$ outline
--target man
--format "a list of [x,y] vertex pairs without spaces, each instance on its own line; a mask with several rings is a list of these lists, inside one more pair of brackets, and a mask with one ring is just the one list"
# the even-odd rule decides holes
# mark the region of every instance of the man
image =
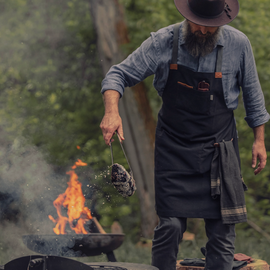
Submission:
[[251,46],[246,36],[239,31],[226,25],[237,16],[239,9],[238,0],[178,0],[174,0],[178,10],[186,19],[183,23],[161,29],[145,41],[139,48],[120,64],[112,67],[103,81],[102,93],[104,94],[105,114],[100,126],[103,132],[105,142],[109,145],[114,132],[118,131],[120,138],[124,140],[122,122],[118,112],[118,102],[124,91],[124,87],[134,85],[150,75],[155,74],[154,85],[164,102],[159,114],[156,132],[155,153],[155,184],[156,210],[160,220],[159,224],[155,229],[152,252],[152,264],[162,270],[170,270],[175,269],[178,246],[186,227],[186,218],[204,218],[208,241],[206,245],[206,262],[205,269],[231,270],[234,251],[235,223],[246,221],[246,213],[243,193],[245,186],[241,179],[237,134],[233,112],[237,107],[240,88],[242,88],[246,114],[245,119],[254,132],[254,142],[252,150],[252,166],[256,175],[266,166],[266,152],[264,142],[264,124],[270,119],[264,104],[264,99],[258,78]]

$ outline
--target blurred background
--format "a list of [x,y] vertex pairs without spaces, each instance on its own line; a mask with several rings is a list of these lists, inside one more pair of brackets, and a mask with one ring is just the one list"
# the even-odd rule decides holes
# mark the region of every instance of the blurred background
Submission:
[[[52,203],[67,187],[68,177],[66,173],[78,158],[89,164],[77,171],[86,200],[86,204],[108,233],[114,221],[118,221],[126,235],[124,244],[115,252],[118,261],[136,262],[151,264],[151,240],[157,220],[154,209],[153,170],[153,157],[154,130],[161,101],[152,85],[153,77],[149,77],[142,83],[127,91],[121,107],[126,135],[124,145],[134,171],[138,189],[134,196],[126,199],[122,198],[112,186],[110,182],[110,149],[105,145],[99,125],[104,113],[102,97],[100,93],[102,79],[110,66],[122,60],[145,40],[151,32],[183,20],[172,1],[164,0],[60,0],[56,1],[48,0],[0,0],[0,204],[0,264],[4,264],[15,258],[33,253],[22,244],[21,235],[29,233],[51,233],[54,225],[48,218],[49,213],[55,217],[56,211]],[[269,165],[255,178],[251,165],[251,150],[253,142],[253,133],[244,120],[245,114],[244,106],[240,95],[238,108],[235,112],[239,138],[243,177],[249,189],[246,193],[246,200],[249,222],[237,225],[236,253],[242,253],[265,260],[269,263],[270,233],[270,176]],[[246,34],[251,42],[268,111],[270,113],[270,49],[269,18],[270,2],[266,0],[240,0],[240,13],[231,25]],[[180,244],[179,260],[188,257],[201,257],[200,249],[206,242],[203,220],[190,219],[187,230],[192,234]],[[117,141],[113,144],[115,161],[128,167]],[[266,124],[266,149],[270,151],[270,126]],[[83,259],[90,261],[107,259],[100,256]]]

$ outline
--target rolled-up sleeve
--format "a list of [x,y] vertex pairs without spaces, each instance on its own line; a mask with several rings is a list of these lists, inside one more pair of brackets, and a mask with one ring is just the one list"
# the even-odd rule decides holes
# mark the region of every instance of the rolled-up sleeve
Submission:
[[119,64],[112,66],[106,75],[106,76],[102,82],[102,88],[101,93],[103,93],[107,90],[115,90],[119,92],[122,97],[125,87],[129,87],[133,86],[142,81],[147,77],[155,73],[158,65],[159,52],[156,48],[151,36],[148,39],[144,41],[140,47],[131,54],[123,61]]
[[241,57],[241,69],[239,79],[239,83],[242,88],[244,104],[246,112],[246,116],[245,119],[248,124],[251,128],[262,125],[268,121],[270,117],[265,107],[265,102],[264,97],[259,80],[257,72],[254,58],[252,50],[250,43],[247,38],[245,44]]

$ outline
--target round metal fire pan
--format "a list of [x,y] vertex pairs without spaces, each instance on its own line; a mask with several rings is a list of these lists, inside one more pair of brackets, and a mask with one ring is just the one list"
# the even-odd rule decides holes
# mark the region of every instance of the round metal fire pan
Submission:
[[73,257],[96,256],[105,253],[105,254],[114,250],[118,248],[123,242],[125,234],[108,234],[92,233],[90,234],[85,234],[63,235],[24,235],[23,240],[24,244],[31,250],[38,253],[46,255],[62,256],[67,257]]

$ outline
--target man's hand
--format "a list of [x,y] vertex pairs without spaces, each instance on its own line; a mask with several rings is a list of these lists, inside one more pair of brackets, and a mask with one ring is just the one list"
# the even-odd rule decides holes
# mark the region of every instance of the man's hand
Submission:
[[257,167],[254,171],[255,176],[256,175],[261,172],[263,168],[264,168],[266,164],[267,156],[265,147],[264,143],[258,143],[254,142],[252,149],[252,168],[255,168],[257,163],[257,160],[259,160],[258,166]]
[[102,130],[104,139],[106,144],[109,145],[110,145],[111,139],[115,132],[116,131],[118,132],[120,139],[120,140],[124,140],[123,133],[122,120],[119,114],[115,113],[109,113],[105,114],[100,125],[100,127]]
[[[264,140],[264,125],[263,125],[253,128],[255,140],[253,144],[252,151],[252,168],[256,168],[254,171],[255,176],[256,175],[261,172],[266,165],[267,157]],[[259,161],[257,168],[256,169],[257,161],[258,159]]]
[[102,130],[104,139],[106,144],[110,146],[111,139],[115,132],[116,130],[118,133],[119,137],[121,141],[124,140],[123,131],[122,120],[119,114],[118,106],[118,102],[120,97],[120,95],[117,91],[113,90],[108,90],[104,93],[103,98],[104,98],[105,114],[100,125],[100,127]]

